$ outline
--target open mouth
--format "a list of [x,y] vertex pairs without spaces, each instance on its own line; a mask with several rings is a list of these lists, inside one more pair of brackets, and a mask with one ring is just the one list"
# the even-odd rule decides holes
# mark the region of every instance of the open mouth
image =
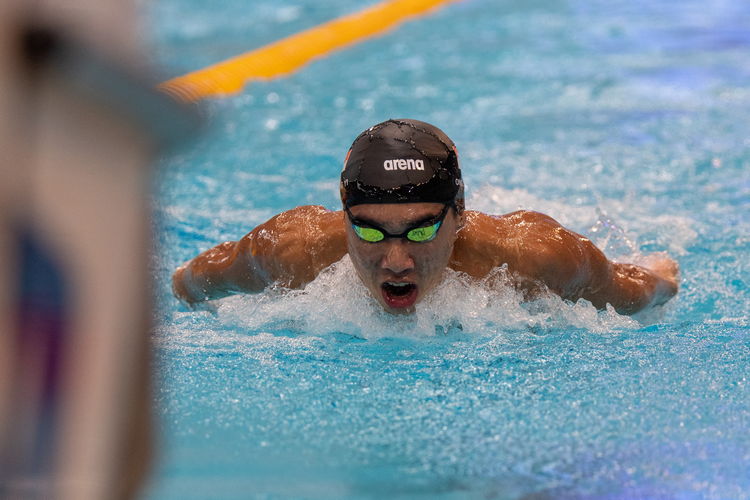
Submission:
[[382,294],[387,305],[392,308],[407,308],[412,306],[416,303],[418,287],[412,283],[384,282],[381,286]]

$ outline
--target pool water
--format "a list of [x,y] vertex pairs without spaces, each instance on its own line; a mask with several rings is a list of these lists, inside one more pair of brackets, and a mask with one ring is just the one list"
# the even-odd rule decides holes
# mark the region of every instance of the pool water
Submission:
[[[320,59],[283,79],[252,83],[240,95],[206,102],[210,128],[190,146],[163,160],[154,187],[156,247],[153,262],[159,306],[155,332],[159,384],[154,396],[161,432],[156,467],[145,497],[153,499],[256,498],[497,498],[501,499],[632,498],[750,498],[750,68],[750,4],[739,1],[562,0],[513,2],[463,0],[381,36]],[[425,300],[411,318],[395,318],[383,313],[358,282],[346,257],[301,291],[232,297],[213,303],[215,311],[189,312],[170,296],[169,277],[175,266],[217,243],[238,238],[277,212],[305,203],[339,208],[337,180],[346,150],[360,130],[390,117],[411,117],[437,124],[459,145],[470,208],[498,214],[522,208],[544,212],[595,241],[612,259],[642,261],[650,252],[667,252],[679,261],[683,275],[680,294],[665,307],[631,318],[550,297],[525,305],[512,289],[494,290],[448,271],[443,287]],[[202,67],[374,3],[292,1],[238,1],[159,0],[148,6],[147,23],[155,60],[169,77]]]

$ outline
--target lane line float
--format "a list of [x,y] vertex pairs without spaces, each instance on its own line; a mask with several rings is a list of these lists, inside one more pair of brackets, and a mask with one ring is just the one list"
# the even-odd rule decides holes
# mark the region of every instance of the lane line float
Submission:
[[375,36],[412,18],[420,16],[438,7],[457,0],[388,0],[353,14],[347,15],[290,36],[276,42],[207,67],[166,81],[159,85],[159,89],[183,101],[195,101],[209,97],[215,97],[239,93],[249,81],[274,78],[288,75],[315,58],[323,57],[333,51]]

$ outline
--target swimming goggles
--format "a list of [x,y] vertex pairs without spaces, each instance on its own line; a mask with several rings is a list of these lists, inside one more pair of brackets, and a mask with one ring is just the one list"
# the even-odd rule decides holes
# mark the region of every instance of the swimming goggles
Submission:
[[400,234],[392,234],[377,226],[369,222],[358,219],[351,214],[348,207],[345,207],[345,211],[349,218],[354,231],[360,239],[370,243],[376,243],[388,238],[405,238],[410,241],[419,243],[432,241],[437,235],[438,230],[441,226],[450,205],[445,205],[443,209],[438,215],[433,218],[421,221],[411,228]]

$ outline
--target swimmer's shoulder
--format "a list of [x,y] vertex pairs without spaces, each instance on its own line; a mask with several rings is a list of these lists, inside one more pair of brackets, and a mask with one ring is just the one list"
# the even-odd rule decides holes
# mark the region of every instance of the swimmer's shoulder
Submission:
[[266,269],[272,280],[292,288],[298,288],[310,281],[322,270],[341,259],[346,253],[346,237],[343,222],[343,212],[328,210],[321,206],[305,205],[282,212],[257,227],[241,240],[242,251],[249,255]]
[[305,242],[311,252],[341,254],[336,260],[340,259],[345,252],[346,244],[346,236],[344,222],[344,212],[340,210],[336,211],[329,210],[322,206],[316,205],[304,205],[292,210],[295,228],[305,227],[304,237],[299,239]]
[[518,268],[531,245],[543,238],[560,225],[554,219],[543,213],[525,210],[520,210],[501,215],[490,215],[479,211],[465,210],[465,226],[459,231],[450,266],[459,271],[465,272],[475,277],[483,277],[493,269],[507,264],[512,268]]
[[263,225],[276,239],[300,251],[313,254],[324,252],[337,252],[345,247],[346,241],[343,211],[332,211],[318,205],[304,205],[282,212]]
[[464,244],[496,247],[506,245],[518,239],[526,237],[530,233],[548,230],[560,226],[558,222],[548,215],[538,212],[526,210],[520,210],[501,215],[491,215],[481,212],[466,209],[464,226],[459,233],[459,241]]

